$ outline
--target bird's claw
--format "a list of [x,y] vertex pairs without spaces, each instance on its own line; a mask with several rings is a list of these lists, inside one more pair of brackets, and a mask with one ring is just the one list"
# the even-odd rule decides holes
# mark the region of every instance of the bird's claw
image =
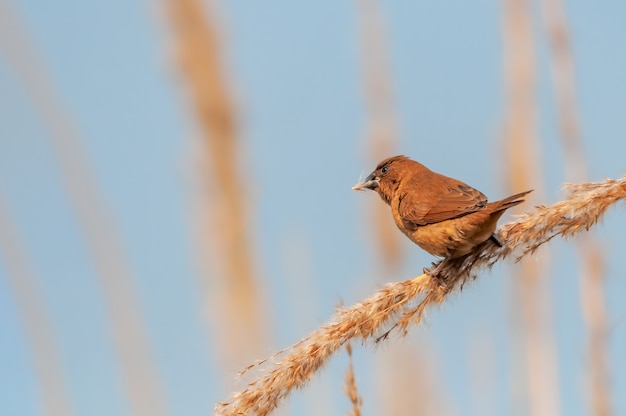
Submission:
[[446,287],[445,280],[445,276],[441,274],[443,267],[443,260],[436,263],[432,262],[430,268],[423,267],[423,273],[426,274],[438,282],[441,287]]
[[424,274],[433,275],[433,269],[435,265],[435,263],[431,263],[431,267],[430,268],[426,267],[423,268],[423,272]]
[[436,262],[438,263],[432,262],[430,268],[424,267],[423,269],[423,273],[428,275],[432,277],[436,277],[439,273],[441,269],[442,262]]

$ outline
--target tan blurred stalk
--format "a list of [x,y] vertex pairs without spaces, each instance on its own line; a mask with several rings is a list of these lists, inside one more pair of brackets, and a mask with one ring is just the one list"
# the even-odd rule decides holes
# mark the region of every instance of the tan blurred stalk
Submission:
[[492,332],[483,332],[486,328],[482,328],[472,332],[472,336],[469,347],[467,350],[467,361],[469,364],[469,376],[471,381],[468,386],[468,390],[473,410],[472,414],[484,416],[497,416],[497,412],[496,397],[494,393],[498,390],[497,364],[494,358],[496,355],[496,347]]
[[548,40],[550,62],[560,137],[562,141],[562,148],[565,156],[564,160],[567,179],[576,182],[587,180],[587,167],[580,133],[575,86],[575,74],[571,43],[563,5],[561,0],[541,0],[544,24]]
[[218,36],[214,24],[209,18],[208,12],[200,0],[170,0],[167,4],[174,32],[174,45],[180,69],[203,133],[203,157],[200,173],[202,182],[210,184],[210,190],[204,188],[206,205],[202,207],[201,248],[201,258],[206,262],[203,266],[208,275],[218,275],[220,280],[206,283],[206,287],[217,287],[218,293],[208,293],[207,297],[212,303],[212,320],[220,335],[216,337],[222,362],[229,370],[256,358],[267,342],[266,315],[260,298],[259,287],[253,266],[248,230],[251,228],[248,195],[241,178],[235,115],[235,111],[227,90],[227,81],[223,73]]
[[[384,18],[379,0],[355,0],[359,25],[359,35],[363,76],[363,87],[367,120],[365,146],[370,152],[370,167],[384,158],[393,155],[397,140],[397,133],[391,72],[389,61],[389,51]],[[421,347],[419,353],[397,343],[392,343],[380,355],[377,361],[382,386],[376,391],[380,394],[381,406],[389,416],[399,416],[413,414],[427,414],[436,408],[437,395],[432,390],[438,390],[439,385],[433,382],[432,367],[425,364],[431,358],[426,355],[426,349]],[[402,235],[393,223],[388,207],[384,204],[373,204],[371,214],[374,231],[374,249],[382,267],[378,275],[392,279],[400,269],[403,261],[401,242]]]
[[2,197],[0,194],[0,259],[6,270],[6,274],[30,348],[36,373],[42,396],[42,409],[44,414],[50,416],[70,416],[74,414],[67,388],[67,380],[64,374],[61,356],[55,332],[52,327],[44,300],[37,283],[37,279],[30,260],[25,250]]
[[65,188],[76,218],[82,230],[104,293],[104,299],[108,309],[110,330],[116,347],[124,378],[123,382],[133,414],[144,416],[166,415],[165,397],[155,365],[133,283],[133,275],[116,225],[100,194],[83,146],[83,140],[73,124],[69,113],[65,109],[37,53],[36,49],[21,26],[19,17],[14,11],[7,0],[0,0],[0,44],[10,65],[14,67],[16,74],[21,77],[23,86],[32,99],[48,132],[58,159]]
[[382,352],[384,360],[381,365],[388,365],[387,371],[383,371],[378,383],[379,390],[382,395],[382,410],[379,414],[391,416],[434,415],[443,416],[451,413],[449,406],[443,398],[441,393],[443,384],[439,376],[439,361],[433,352],[424,343],[417,340],[412,336],[402,340],[395,340],[387,344]]
[[[370,151],[370,161],[374,164],[393,154],[397,135],[394,113],[391,74],[389,67],[388,48],[386,40],[384,23],[378,0],[355,0],[359,19],[359,36],[361,43],[361,54],[364,84],[363,84],[368,124],[366,128],[366,142]],[[398,271],[402,255],[400,241],[400,234],[391,220],[388,207],[384,204],[373,204],[372,222],[375,230],[376,251],[386,270],[392,272]]]
[[581,291],[583,314],[587,328],[588,340],[588,360],[587,364],[589,374],[586,378],[591,410],[591,414],[598,416],[607,416],[613,414],[611,403],[611,392],[609,380],[608,338],[609,334],[607,314],[604,292],[604,255],[597,243],[592,242],[590,238],[579,244],[579,251],[586,253],[581,259]]
[[[318,278],[315,268],[315,262],[310,237],[304,230],[292,230],[282,238],[281,244],[284,278],[278,283],[286,293],[284,301],[290,313],[288,319],[284,320],[281,328],[285,329],[285,321],[293,328],[295,333],[301,334],[303,329],[315,327],[319,322],[318,306],[322,303],[318,295],[323,292],[324,287],[319,287],[322,280]],[[324,378],[319,378],[311,381],[306,394],[302,395],[302,405],[309,415],[332,415],[339,414],[335,401],[333,400],[335,387]],[[289,408],[290,403],[286,403],[286,405],[276,410],[277,414],[289,415],[293,413]]]
[[[531,6],[528,0],[505,0],[503,4],[503,32],[506,102],[505,134],[508,153],[506,159],[511,190],[519,191],[527,189],[536,189],[534,195],[536,199],[542,179],[538,138],[536,130],[535,97],[533,92],[535,87],[535,65],[531,19]],[[535,259],[529,259],[521,262],[521,278],[511,280],[518,283],[514,293],[518,296],[522,311],[524,346],[526,358],[526,382],[529,399],[529,414],[536,416],[554,416],[560,414],[560,406],[556,347],[556,343],[552,326],[552,312],[550,308],[547,279],[542,278],[546,271],[545,262],[540,263]]]
[[[598,416],[607,416],[612,414],[609,375],[607,336],[608,332],[607,309],[605,302],[603,269],[604,255],[599,243],[592,235],[587,235],[577,241],[578,258],[580,262],[581,296],[582,309],[588,337],[587,357],[588,375],[585,379],[592,414]],[[587,179],[588,175],[579,124],[575,85],[575,69],[571,43],[564,7],[562,0],[541,0],[545,28],[548,39],[557,115],[567,180],[579,182]]]
[[349,416],[361,416],[362,399],[359,395],[355,377],[353,361],[352,356],[352,348],[350,342],[346,346],[346,350],[348,357],[348,369],[345,376],[345,383],[344,392],[348,397],[352,406],[350,411]]

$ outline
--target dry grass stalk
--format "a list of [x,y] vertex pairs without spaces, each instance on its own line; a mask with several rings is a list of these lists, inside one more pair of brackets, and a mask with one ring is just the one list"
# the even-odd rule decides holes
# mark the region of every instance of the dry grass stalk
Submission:
[[[535,188],[535,198],[541,195],[541,189],[537,189],[537,185],[542,183],[541,172],[539,139],[536,125],[535,68],[535,57],[530,2],[526,0],[508,0],[503,3],[503,31],[507,109],[506,119],[507,171],[509,182],[509,189],[524,189]],[[521,307],[514,312],[520,315],[523,331],[517,336],[521,339],[513,345],[520,344],[525,357],[524,367],[525,373],[520,373],[516,367],[516,374],[525,374],[525,384],[528,397],[520,397],[520,402],[528,403],[530,414],[536,416],[554,416],[559,414],[558,374],[554,331],[550,327],[552,314],[549,301],[549,287],[542,277],[548,270],[546,261],[540,262],[524,260],[516,271],[520,278],[513,279],[514,288],[512,295],[519,300]]]
[[[265,343],[265,330],[261,304],[248,237],[249,202],[243,197],[248,194],[244,187],[238,167],[238,138],[234,107],[228,92],[226,79],[223,73],[218,34],[205,9],[203,2],[199,0],[169,0],[168,9],[174,30],[176,51],[179,65],[188,87],[188,91],[203,133],[205,147],[208,151],[199,175],[203,180],[213,180],[210,184],[214,189],[203,189],[207,202],[203,212],[205,224],[202,228],[206,245],[202,250],[202,259],[208,261],[205,268],[219,277],[218,287],[223,288],[223,293],[211,297],[211,301],[216,304],[215,315],[220,314],[215,323],[219,328],[220,356],[227,359],[227,367],[250,360]],[[214,253],[209,259],[206,253]],[[210,240],[218,240],[213,245]]]
[[[377,407],[384,410],[385,415],[434,415],[443,416],[453,414],[446,400],[446,386],[440,378],[441,362],[438,358],[437,350],[432,348],[432,340],[421,339],[419,333],[407,334],[408,339],[397,342],[387,343],[384,348],[377,349],[377,358],[380,357],[377,367],[384,367],[375,369],[381,374],[376,377],[377,383],[375,390],[380,397],[381,402]],[[367,402],[371,402],[369,395]]]
[[[569,180],[584,180],[587,176],[587,168],[579,125],[575,87],[575,69],[571,42],[562,0],[542,0],[542,8],[545,27],[548,38],[557,114],[566,173]],[[581,301],[588,338],[587,364],[589,375],[586,379],[592,414],[600,416],[611,415],[611,396],[608,384],[609,376],[608,351],[606,334],[608,330],[607,313],[604,297],[603,254],[598,248],[598,244],[592,236],[587,236],[577,243],[578,257],[581,263]]]
[[610,207],[619,201],[626,199],[626,177],[616,180],[609,179],[598,183],[584,183],[567,186],[568,198],[551,206],[538,206],[531,212],[524,214],[516,221],[503,225],[499,230],[499,238],[504,244],[499,248],[489,240],[481,245],[464,258],[441,261],[437,267],[437,274],[433,276],[426,273],[410,280],[388,284],[369,298],[352,306],[339,309],[331,320],[304,339],[264,360],[248,366],[242,373],[264,366],[266,373],[250,383],[246,389],[233,395],[231,401],[218,404],[215,409],[216,415],[267,415],[295,388],[304,387],[308,381],[327,361],[337,351],[348,342],[357,339],[376,342],[387,339],[390,332],[395,329],[404,335],[410,326],[419,323],[427,307],[442,302],[449,293],[462,288],[464,283],[475,276],[474,272],[481,268],[489,268],[502,259],[513,256],[517,262],[524,256],[534,253],[536,249],[556,236],[570,237],[593,226]]
[[346,350],[348,355],[349,363],[348,369],[346,373],[345,379],[346,383],[344,390],[345,393],[348,397],[352,405],[350,416],[360,416],[361,412],[362,398],[358,394],[354,371],[352,356],[352,348],[350,342],[346,346]]
[[[393,151],[396,134],[391,78],[388,61],[388,50],[382,13],[379,0],[355,0],[357,8],[360,26],[359,36],[361,43],[361,56],[363,72],[363,84],[368,123],[367,132],[368,146],[373,164],[378,163],[383,155],[391,155]],[[386,269],[395,270],[400,263],[401,252],[400,237],[389,215],[388,208],[383,204],[374,204],[372,213],[375,236],[373,240],[377,242],[376,252],[380,253],[381,259]]]
[[587,169],[579,126],[575,85],[575,73],[571,42],[567,25],[564,7],[562,0],[541,0],[544,23],[548,39],[554,92],[558,122],[563,151],[565,155],[565,166],[567,177],[573,181],[581,181],[587,177]]
[[611,403],[611,390],[609,374],[608,342],[609,335],[607,313],[604,294],[603,261],[604,254],[598,244],[593,244],[590,238],[579,244],[578,251],[584,253],[584,259],[581,263],[581,292],[583,315],[588,335],[587,358],[588,375],[586,378],[591,414],[598,416],[608,416],[613,414]]
[[75,216],[83,234],[103,292],[109,319],[109,327],[121,365],[124,387],[133,414],[154,416],[166,414],[166,401],[153,358],[150,344],[133,282],[133,271],[127,257],[117,225],[100,192],[98,184],[94,177],[87,152],[84,148],[83,139],[73,124],[71,115],[67,112],[46,69],[28,35],[20,25],[20,19],[6,0],[0,0],[0,44],[5,50],[8,63],[15,68],[15,74],[21,78],[23,87],[32,100],[52,142],[62,177],[63,184]]
[[16,306],[29,343],[33,360],[33,366],[36,372],[42,395],[42,403],[41,408],[47,416],[70,416],[74,414],[69,396],[57,339],[49,318],[50,314],[46,309],[44,300],[37,283],[36,275],[26,252],[21,242],[17,231],[1,196],[0,197],[0,257],[6,269],[9,286],[14,297]]

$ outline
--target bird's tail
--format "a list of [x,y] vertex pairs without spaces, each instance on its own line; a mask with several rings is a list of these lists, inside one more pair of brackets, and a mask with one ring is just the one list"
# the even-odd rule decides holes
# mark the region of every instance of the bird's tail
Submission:
[[493,202],[495,207],[494,212],[503,211],[519,204],[526,201],[522,198],[534,190],[530,190],[524,192],[513,195],[499,201]]

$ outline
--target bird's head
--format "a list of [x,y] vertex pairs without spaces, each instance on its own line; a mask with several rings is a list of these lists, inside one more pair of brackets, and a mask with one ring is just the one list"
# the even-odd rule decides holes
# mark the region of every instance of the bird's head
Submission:
[[402,155],[398,155],[386,159],[379,163],[374,171],[361,182],[354,186],[353,190],[361,191],[368,189],[376,191],[385,202],[390,203],[396,190],[399,186],[402,176],[403,171],[407,164],[416,163],[407,157]]

